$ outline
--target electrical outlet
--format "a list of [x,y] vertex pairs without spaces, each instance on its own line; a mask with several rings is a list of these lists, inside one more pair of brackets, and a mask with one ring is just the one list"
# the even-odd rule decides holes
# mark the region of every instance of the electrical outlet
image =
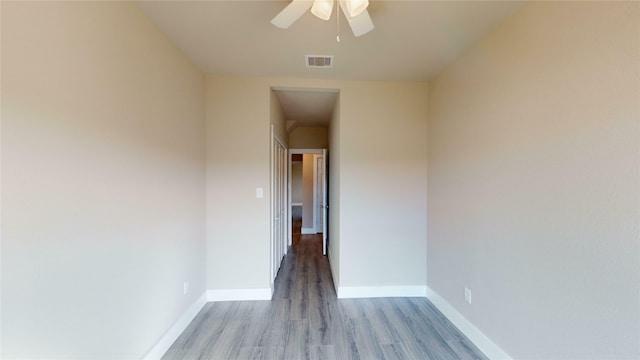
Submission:
[[189,291],[189,282],[187,281],[186,280],[183,284],[183,292],[185,296]]
[[465,286],[464,291],[464,297],[466,302],[470,304],[472,303],[472,297],[471,299],[472,293],[471,295],[471,290]]

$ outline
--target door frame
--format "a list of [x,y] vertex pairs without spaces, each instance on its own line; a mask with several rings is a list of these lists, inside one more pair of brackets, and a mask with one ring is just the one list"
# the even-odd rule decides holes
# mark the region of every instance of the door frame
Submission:
[[[292,155],[297,154],[310,154],[322,156],[326,154],[326,149],[289,149],[287,158],[288,168],[288,197],[287,195],[288,202],[288,206],[287,208],[289,216],[287,217],[288,245],[292,246],[292,225],[291,221],[292,207],[291,197],[292,195],[292,175],[291,171],[292,163]],[[313,214],[314,228],[317,232],[316,226],[317,218],[316,214],[317,200],[317,192],[315,191],[316,181],[316,167],[315,156],[313,165],[314,173],[314,195]],[[323,246],[327,235],[326,231],[323,235]],[[322,253],[326,253],[325,245]],[[325,171],[325,184],[326,182],[326,169]],[[327,197],[326,192],[326,186],[325,189],[325,198]],[[326,157],[325,159],[325,170],[326,168]],[[324,221],[326,224],[326,215]]]

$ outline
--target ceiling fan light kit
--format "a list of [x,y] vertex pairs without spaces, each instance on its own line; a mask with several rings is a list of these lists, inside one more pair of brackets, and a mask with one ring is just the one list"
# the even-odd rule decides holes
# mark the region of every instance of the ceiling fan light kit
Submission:
[[330,19],[333,8],[334,0],[315,0],[311,9],[312,14],[321,19],[326,21]]
[[[288,28],[308,10],[311,9],[312,14],[323,20],[330,20],[334,5],[334,0],[296,0],[292,0],[285,8],[272,19],[271,23],[277,27],[284,29]],[[339,7],[343,12],[353,32],[356,37],[363,35],[373,30],[374,26],[367,10],[369,4],[369,0],[335,0],[335,1],[339,3]]]

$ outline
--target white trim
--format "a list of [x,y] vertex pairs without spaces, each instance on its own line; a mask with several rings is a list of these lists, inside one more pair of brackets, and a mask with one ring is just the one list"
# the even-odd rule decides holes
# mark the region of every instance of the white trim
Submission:
[[511,360],[511,357],[488,337],[477,328],[451,305],[431,289],[427,287],[427,297],[440,312],[450,321],[490,359]]
[[[322,154],[324,149],[288,149],[287,164],[288,162],[288,177],[287,184],[288,192],[287,202],[292,198],[292,171],[291,167],[292,163],[292,154]],[[291,218],[293,210],[292,211],[292,206],[303,206],[303,203],[296,203],[295,205],[292,203],[288,203],[287,210],[288,210],[287,219],[287,228],[288,246],[292,246],[292,237],[293,239]],[[312,232],[308,232],[307,234],[316,234],[315,227]],[[301,234],[305,234],[304,232]]]
[[314,226],[313,228],[301,228],[301,234],[316,234],[316,230]]
[[[290,150],[288,148],[287,153],[287,198],[288,204],[287,208],[288,212],[287,221],[287,250],[292,244],[292,221],[293,211],[292,207],[294,206],[292,202],[291,204],[292,196],[292,158]],[[303,206],[301,202],[299,206]]]
[[206,293],[203,293],[178,319],[174,324],[160,339],[144,357],[145,360],[151,360],[160,359],[183,332],[190,323],[200,311],[206,303]]
[[360,287],[338,286],[337,292],[337,296],[339,299],[348,298],[366,298],[389,297],[426,297],[427,291],[427,286],[382,286]]
[[265,300],[272,300],[272,288],[258,288],[256,289],[223,289],[207,290],[207,301],[211,302],[224,301],[242,301]]
[[289,149],[290,154],[323,154],[323,149]]

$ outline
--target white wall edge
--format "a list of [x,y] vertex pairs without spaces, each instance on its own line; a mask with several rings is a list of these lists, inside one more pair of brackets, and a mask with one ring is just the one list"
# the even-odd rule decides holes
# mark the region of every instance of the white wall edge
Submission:
[[499,360],[511,360],[512,358],[488,337],[477,328],[451,305],[434,291],[427,287],[427,297],[440,312],[446,317],[472,342],[490,359]]
[[175,341],[183,332],[204,306],[206,303],[207,294],[203,293],[179,318],[175,323],[162,337],[144,357],[143,360],[151,360],[160,359],[167,351]]
[[315,227],[313,228],[301,228],[301,234],[316,234],[316,230]]
[[225,289],[207,290],[207,301],[211,302],[224,301],[242,301],[265,300],[272,300],[272,292],[271,288],[258,288],[256,289]]
[[337,291],[337,296],[339,299],[346,298],[365,298],[388,297],[426,297],[427,291],[427,286],[385,286],[363,287],[358,287],[338,286]]

